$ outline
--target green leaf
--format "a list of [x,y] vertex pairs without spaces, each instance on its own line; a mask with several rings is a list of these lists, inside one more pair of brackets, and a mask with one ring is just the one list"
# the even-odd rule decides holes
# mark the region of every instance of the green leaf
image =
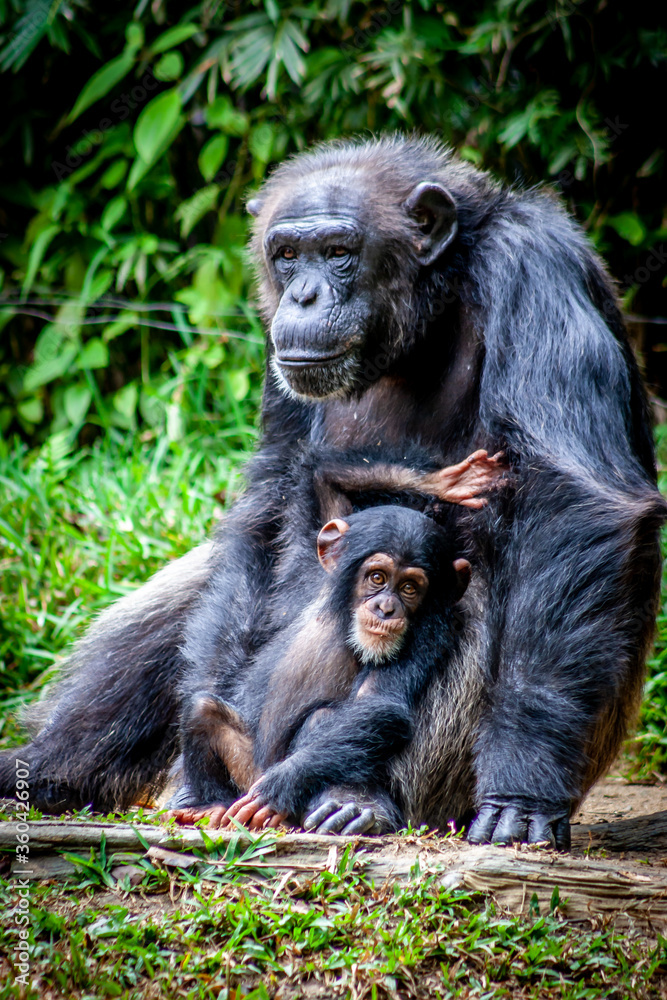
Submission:
[[159,60],[154,69],[154,74],[157,79],[161,81],[172,81],[177,79],[181,76],[184,66],[184,61],[180,52],[171,52],[166,54]]
[[85,345],[79,355],[76,362],[77,367],[81,369],[94,369],[105,368],[109,362],[109,353],[107,345],[99,338],[91,338]]
[[224,160],[227,153],[229,141],[226,135],[221,134],[213,137],[204,145],[199,155],[198,162],[201,173],[206,181],[211,181],[219,169]]
[[46,32],[52,15],[52,4],[41,0],[24,3],[15,9],[25,8],[22,15],[9,32],[6,25],[7,13],[3,8],[3,22],[6,26],[4,38],[8,39],[8,43],[0,53],[0,70],[5,71],[11,67],[16,73],[23,65]]
[[178,25],[168,30],[161,35],[153,42],[149,48],[149,56],[163,52],[180,44],[194,35],[199,30],[197,25],[193,24]]
[[208,211],[212,210],[215,206],[220,189],[219,185],[213,184],[199,190],[194,196],[181,204],[174,214],[174,220],[181,220],[181,237],[186,238],[197,223]]
[[250,390],[250,382],[248,372],[245,370],[232,371],[227,373],[227,383],[231,394],[234,399],[239,402],[246,398]]
[[135,51],[139,49],[144,43],[144,32],[143,25],[136,21],[131,21],[127,26],[125,32],[127,47],[128,50]]
[[65,390],[64,397],[64,408],[67,418],[72,425],[76,427],[82,424],[91,404],[92,398],[92,393],[88,386],[84,385],[71,385]]
[[70,343],[59,349],[57,353],[45,354],[42,358],[36,359],[35,363],[26,371],[23,381],[23,387],[26,392],[34,391],[38,387],[49,383],[59,378],[69,369],[77,354],[78,348],[77,344]]
[[112,163],[105,171],[100,180],[100,185],[105,189],[110,190],[118,186],[123,179],[127,171],[128,163],[127,159],[119,158]]
[[248,116],[234,107],[230,99],[224,95],[215,99],[208,107],[205,114],[207,125],[211,128],[216,128],[220,129],[229,135],[242,137],[246,133],[248,126]]
[[250,134],[248,142],[249,149],[253,157],[258,160],[263,164],[267,164],[270,160],[273,149],[273,144],[275,128],[272,124],[268,122],[254,127]]
[[75,120],[80,114],[111,91],[129,72],[134,64],[136,58],[132,52],[124,52],[119,56],[112,60],[93,74],[82,90],[72,110],[65,120],[68,124]]
[[127,200],[121,194],[111,200],[107,205],[101,217],[101,226],[106,231],[110,231],[118,223],[125,213],[127,206]]
[[606,218],[607,224],[613,228],[621,238],[627,241],[633,246],[637,246],[642,243],[646,236],[646,228],[638,216],[631,212],[626,212]]
[[[147,163],[141,156],[137,156],[131,167],[126,186],[128,192],[133,191],[136,186],[152,167],[154,163]],[[180,115],[172,129],[165,138],[156,153],[155,160],[157,161],[163,153],[167,150],[181,130],[186,121],[185,116]]]
[[142,110],[134,130],[134,141],[138,154],[145,163],[150,165],[154,162],[163,143],[177,123],[179,118],[181,106],[181,98],[178,89],[174,88],[156,97]]
[[51,225],[42,230],[36,238],[31,248],[28,260],[28,265],[22,287],[22,295],[27,294],[30,290],[49,244],[60,230],[59,225]]
[[116,392],[113,398],[113,404],[115,409],[129,421],[134,417],[136,410],[138,399],[138,390],[136,384],[130,383]]
[[21,402],[17,406],[17,410],[20,416],[29,423],[34,424],[40,423],[43,418],[44,412],[43,404],[39,398],[35,397]]

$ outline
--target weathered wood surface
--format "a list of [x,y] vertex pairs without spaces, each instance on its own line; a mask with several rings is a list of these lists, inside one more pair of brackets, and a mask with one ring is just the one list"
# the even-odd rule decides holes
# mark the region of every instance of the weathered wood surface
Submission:
[[[247,861],[248,872],[256,877],[265,869],[273,869],[281,875],[333,870],[347,845],[354,845],[356,864],[375,882],[407,878],[417,862],[422,873],[436,876],[444,885],[492,893],[500,905],[514,912],[527,912],[535,896],[542,912],[550,906],[554,887],[558,886],[561,914],[573,919],[612,918],[623,927],[636,923],[665,931],[667,924],[667,860],[659,852],[667,847],[667,811],[631,820],[573,827],[573,853],[563,854],[527,847],[474,847],[456,839],[436,837],[336,837],[301,833],[286,834],[269,843],[263,856]],[[30,823],[30,868],[33,878],[63,877],[72,868],[55,851],[84,851],[99,846],[104,835],[108,852],[145,851],[141,838],[150,845],[149,856],[163,865],[189,867],[199,862],[192,849],[205,850],[204,840],[198,829],[72,821],[53,819]],[[0,824],[0,847],[7,849],[16,845],[16,823],[4,822]],[[620,852],[635,852],[652,848],[649,865],[612,856]],[[241,833],[216,831],[215,841],[224,843],[234,838],[249,845],[254,837]],[[604,847],[611,857],[587,857],[583,852],[590,847]],[[15,865],[15,874],[20,877],[27,866]]]

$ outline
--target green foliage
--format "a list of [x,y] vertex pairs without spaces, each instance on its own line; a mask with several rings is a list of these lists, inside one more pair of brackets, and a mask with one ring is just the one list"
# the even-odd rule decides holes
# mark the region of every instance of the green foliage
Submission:
[[[122,996],[136,1000],[144,996],[265,1000],[271,997],[405,998],[409,1000],[508,997],[595,1000],[600,997],[634,997],[645,1000],[663,995],[667,968],[663,938],[651,945],[614,931],[568,926],[558,914],[559,894],[554,891],[552,909],[527,900],[528,918],[503,915],[478,895],[442,888],[436,876],[425,877],[415,870],[405,882],[390,880],[376,886],[359,871],[365,859],[347,847],[334,871],[288,872],[253,868],[253,860],[263,852],[256,842],[243,852],[230,843],[224,869],[203,858],[200,866],[167,870],[147,857],[110,855],[106,844],[86,857],[70,855],[80,874],[63,887],[49,880],[31,885],[30,978],[34,987],[23,992],[0,960],[7,984],[0,997],[35,997],[51,994],[73,998]],[[15,885],[0,881],[0,947],[9,955],[15,942]]]
[[[238,423],[222,420],[215,423],[216,438],[206,438],[204,451],[193,435],[171,443],[165,435],[156,446],[144,443],[136,436],[120,437],[118,433],[99,440],[91,451],[74,448],[71,434],[53,435],[40,449],[29,453],[24,446],[10,450],[0,441],[0,698],[5,716],[5,733],[14,733],[18,709],[42,689],[62,651],[83,631],[94,612],[141,584],[151,573],[205,539],[214,525],[220,504],[232,499],[238,487],[238,465],[255,436],[245,417],[250,405],[246,399],[236,403]],[[245,386],[229,383],[229,397],[242,396]],[[178,407],[165,418],[170,426],[181,417]],[[87,399],[70,402],[81,411]],[[134,411],[131,400],[126,406],[129,421]]]
[[[259,364],[254,325],[247,315],[252,288],[243,250],[247,233],[242,200],[277,160],[318,138],[381,129],[423,129],[459,146],[463,156],[514,181],[555,181],[610,260],[636,311],[661,312],[657,299],[665,272],[663,154],[654,125],[655,99],[663,78],[666,32],[643,7],[594,1],[487,0],[484,4],[318,0],[306,5],[264,0],[170,6],[162,2],[113,5],[113,13],[78,0],[1,0],[0,5],[0,63],[6,94],[1,166],[0,255],[5,271],[0,293],[0,434],[18,431],[33,444],[66,430],[86,442],[100,431],[134,424],[158,433],[167,429],[167,414],[195,382],[203,407],[183,410],[179,433],[187,433],[231,408],[221,370],[231,374],[238,386]],[[206,366],[212,355],[202,341],[224,347],[221,362]],[[196,343],[201,363],[190,369],[182,360]],[[240,338],[238,350],[227,347],[231,337]]]

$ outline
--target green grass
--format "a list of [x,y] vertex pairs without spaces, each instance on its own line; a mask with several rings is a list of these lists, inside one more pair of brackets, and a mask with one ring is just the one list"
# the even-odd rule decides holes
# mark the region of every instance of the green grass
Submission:
[[[0,956],[0,998],[25,996],[205,998],[261,1000],[296,998],[451,998],[548,997],[578,1000],[658,998],[667,981],[666,942],[650,945],[605,930],[581,930],[562,921],[555,898],[550,912],[541,913],[533,900],[528,918],[509,917],[477,895],[444,889],[416,869],[408,882],[375,885],[359,872],[356,857],[348,848],[334,872],[282,874],[266,868],[250,873],[248,867],[266,848],[262,839],[247,849],[231,843],[225,851],[224,870],[204,860],[191,869],[166,869],[144,857],[91,852],[77,859],[77,874],[65,884],[44,883],[31,887],[31,975],[36,988],[23,994],[12,984],[12,974]],[[0,884],[0,953],[12,951],[15,896],[10,885]],[[132,864],[135,884],[115,866]]]
[[142,444],[139,438],[114,441],[108,437],[86,452],[75,452],[63,438],[31,454],[20,445],[11,449],[0,442],[0,699],[3,703],[5,726],[12,732],[16,708],[39,693],[64,649],[83,631],[91,616],[117,597],[132,590],[168,560],[183,554],[208,535],[225,505],[241,484],[238,473],[244,452],[227,448],[226,454],[206,453],[190,444]]

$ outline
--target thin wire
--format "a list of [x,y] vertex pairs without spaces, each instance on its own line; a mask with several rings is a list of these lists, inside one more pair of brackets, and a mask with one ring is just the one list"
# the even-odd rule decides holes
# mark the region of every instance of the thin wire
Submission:
[[[187,325],[180,325],[152,318],[149,323],[152,328],[179,333],[186,332],[201,336],[211,336],[237,339],[259,345],[263,343],[262,339],[257,337],[253,334],[226,330],[213,330]],[[15,315],[24,315],[55,323],[60,326],[67,327],[74,327],[98,325],[106,325],[128,318],[118,314],[87,318],[83,318],[79,320],[66,320],[35,309],[14,308]]]

